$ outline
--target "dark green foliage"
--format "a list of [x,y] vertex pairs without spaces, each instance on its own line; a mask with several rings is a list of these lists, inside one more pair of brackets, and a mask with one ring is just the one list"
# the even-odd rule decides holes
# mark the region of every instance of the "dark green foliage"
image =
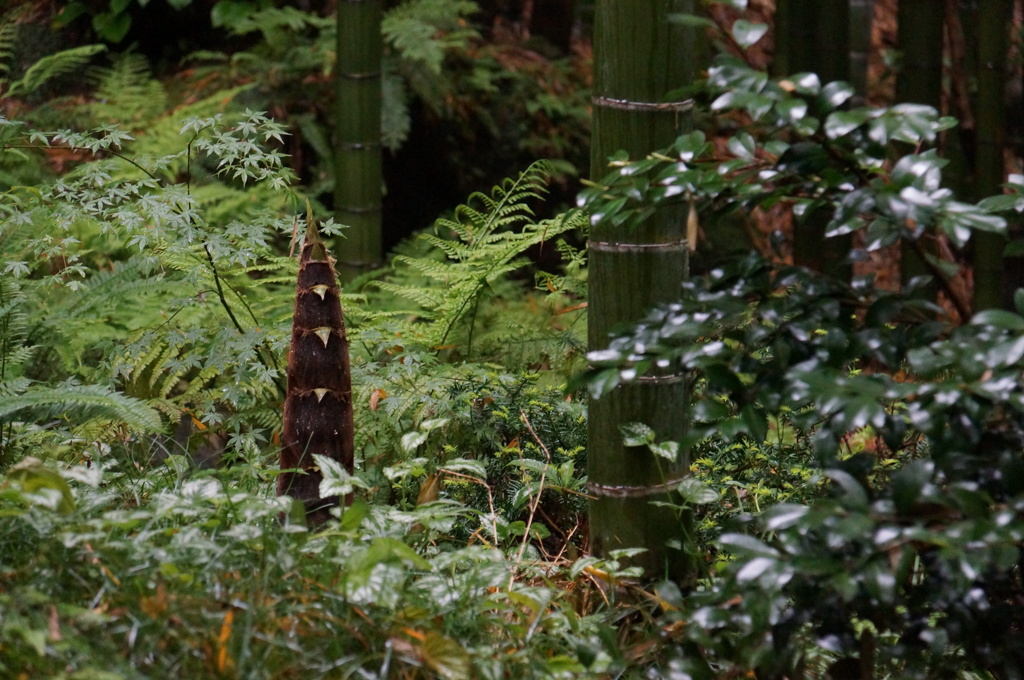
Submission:
[[[169,114],[161,108],[173,95],[149,78],[138,59],[126,58],[95,74],[107,102],[91,102],[81,120],[99,127],[40,132],[22,123],[0,119],[5,183],[0,221],[2,380],[3,453],[0,492],[0,673],[86,677],[193,676],[290,677],[296,674],[423,674],[454,678],[550,675],[606,667],[613,642],[591,643],[597,625],[577,613],[592,611],[543,579],[586,580],[566,571],[581,545],[584,408],[561,392],[565,379],[582,360],[582,255],[558,237],[587,223],[577,210],[554,219],[536,219],[551,169],[542,162],[464,205],[381,275],[396,293],[415,292],[416,298],[337,292],[353,319],[353,401],[360,412],[359,461],[314,458],[317,496],[358,496],[325,533],[312,537],[300,523],[282,522],[290,504],[270,497],[278,472],[269,464],[290,432],[281,432],[282,375],[298,267],[289,250],[296,226],[290,175],[278,150],[285,131],[260,112],[221,111],[240,91],[222,92]],[[566,271],[544,274],[527,251],[563,254]],[[59,178],[46,167],[47,153],[74,155]],[[573,650],[584,643],[604,655],[581,662]],[[118,122],[145,128],[145,134],[128,133]],[[615,563],[590,563],[614,575]]]
[[[413,513],[357,503],[333,531],[316,537],[278,520],[287,503],[255,490],[237,467],[231,472],[193,474],[179,457],[152,476],[139,507],[124,507],[117,494],[139,488],[131,478],[115,470],[74,468],[61,472],[37,465],[11,472],[0,489],[0,531],[5,549],[0,555],[0,672],[15,677],[23,671],[41,678],[64,672],[84,677],[126,678],[187,673],[196,677],[280,678],[302,673],[416,673],[456,679],[540,676],[551,670],[584,671],[572,651],[590,627],[568,609],[543,610],[554,601],[551,589],[516,585],[508,591],[513,565],[479,546],[411,549],[404,540],[413,524],[447,523],[459,517],[452,507]],[[61,513],[51,500],[64,492],[71,503]],[[543,626],[545,634],[528,643],[530,624]]]
[[[273,496],[283,366],[298,266],[289,254],[296,204],[280,152],[283,129],[264,115],[223,109],[245,89],[209,93],[168,113],[176,88],[151,80],[139,59],[126,57],[92,73],[105,99],[71,111],[89,128],[43,132],[0,118],[0,421],[0,676],[69,678],[512,677],[1020,677],[1024,408],[1024,318],[991,311],[958,328],[919,295],[921,281],[900,292],[878,291],[869,279],[840,281],[752,257],[708,264],[709,274],[686,285],[684,302],[655,312],[594,360],[593,389],[605,389],[662,362],[693,374],[693,432],[682,442],[663,442],[651,428],[624,428],[628,443],[662,455],[692,444],[692,478],[678,488],[707,550],[707,577],[685,598],[671,582],[641,591],[619,561],[583,556],[586,408],[563,383],[583,363],[584,254],[553,236],[583,225],[576,211],[552,220],[532,217],[549,172],[537,165],[456,210],[435,232],[406,245],[379,287],[340,293],[351,323],[353,396],[358,421],[356,470],[321,458],[319,492],[356,498],[321,534],[286,519],[290,506]],[[701,222],[781,204],[826,215],[832,234],[862,230],[866,250],[940,231],[961,246],[979,229],[1001,232],[1004,213],[1023,212],[1024,178],[1013,177],[1008,193],[974,204],[961,202],[939,185],[943,159],[929,147],[950,122],[919,106],[841,109],[851,89],[803,74],[775,82],[727,58],[711,69],[711,88],[695,95],[734,126],[725,152],[713,156],[709,137],[694,133],[649,160],[616,160],[616,172],[580,199],[593,215],[625,227],[659,205],[694,203]],[[251,17],[274,50],[321,65],[325,55],[301,50],[317,25],[287,9]],[[491,81],[502,59],[475,67],[455,30],[429,34],[457,45],[406,42]],[[173,423],[226,444],[223,466],[199,470]],[[444,11],[441,2],[399,4],[416,16],[393,35],[417,36],[419,11]],[[561,254],[565,271],[541,273],[526,251]],[[932,256],[930,270],[956,296],[953,262]],[[586,104],[572,99],[537,111],[575,120]],[[740,24],[735,36],[749,43],[762,29]],[[472,117],[468,93],[448,114]],[[518,94],[540,84],[507,74]],[[133,139],[117,122],[146,132]],[[30,115],[61,118],[58,108]]]
[[[761,677],[791,677],[828,668],[833,677],[937,677],[969,672],[1019,678],[1024,665],[1017,639],[1024,627],[1020,572],[1024,539],[1024,392],[1024,318],[1010,312],[988,311],[955,328],[939,307],[918,295],[921,279],[899,292],[877,290],[869,276],[847,282],[752,255],[714,267],[708,276],[684,283],[684,302],[660,308],[602,352],[593,354],[588,384],[597,394],[660,365],[692,373],[696,379],[691,430],[679,446],[708,451],[705,460],[728,465],[729,450],[760,451],[749,465],[772,452],[774,440],[807,462],[804,470],[816,469],[811,485],[792,497],[771,493],[772,508],[749,506],[725,523],[726,533],[711,542],[733,558],[718,565],[718,576],[683,602],[663,589],[673,606],[666,618],[687,622],[667,665],[699,678],[749,670]],[[940,184],[942,161],[933,150],[894,157],[894,140],[920,146],[949,124],[924,107],[836,110],[851,92],[844,84],[819,85],[813,76],[795,76],[780,84],[727,59],[709,73],[715,109],[740,108],[763,128],[735,134],[728,147],[735,158],[712,164],[701,134],[683,135],[668,152],[626,164],[580,200],[592,210],[628,226],[658,204],[692,198],[707,211],[754,208],[785,200],[798,210],[826,206],[832,236],[862,229],[867,250],[905,240],[912,244],[933,228],[961,247],[977,230],[999,232],[1006,224],[994,211],[1016,209],[1019,196],[996,197],[976,205],[959,202]],[[694,504],[727,497],[733,479],[717,470],[703,476],[719,493],[691,492]],[[930,267],[948,286],[954,268],[926,252]]]
[[[250,446],[262,436],[254,427],[270,427],[280,411],[264,400],[278,391],[277,354],[284,343],[279,328],[261,329],[261,318],[273,318],[282,300],[266,293],[282,290],[269,274],[282,270],[294,276],[294,262],[273,252],[270,244],[278,231],[291,230],[291,223],[268,215],[255,201],[284,202],[267,189],[286,186],[288,175],[276,153],[259,145],[280,138],[282,130],[260,114],[239,117],[232,130],[217,116],[186,121],[160,118],[136,146],[130,134],[110,123],[89,132],[30,130],[15,121],[0,120],[7,147],[3,158],[12,175],[29,174],[43,151],[80,154],[82,160],[58,181],[4,191],[12,200],[0,226],[7,280],[20,287],[33,362],[24,377],[5,385],[7,417],[19,416],[6,424],[26,443],[73,441],[66,455],[81,456],[83,442],[101,440],[119,427],[133,433],[154,433],[183,418],[209,424],[227,421],[235,445]],[[37,427],[56,415],[61,427]],[[220,380],[223,391],[207,391]],[[209,110],[210,101],[194,105]],[[172,127],[174,139],[164,137]]]
[[[402,308],[388,315],[407,318],[394,329],[404,344],[412,342],[429,349],[454,349],[458,355],[467,357],[492,353],[507,341],[523,341],[523,337],[513,338],[514,330],[496,334],[487,324],[501,320],[479,320],[479,311],[491,297],[495,297],[502,282],[512,273],[525,269],[531,262],[525,255],[532,248],[555,248],[556,240],[567,232],[585,227],[587,218],[580,211],[570,211],[551,219],[535,220],[531,204],[543,199],[551,170],[550,163],[536,162],[516,177],[492,188],[490,195],[476,191],[466,203],[457,207],[452,217],[438,219],[433,233],[423,233],[417,238],[433,253],[444,257],[420,257],[400,253],[395,258],[396,275],[376,284],[381,289],[412,304],[411,308]],[[504,326],[514,319],[508,314]]]

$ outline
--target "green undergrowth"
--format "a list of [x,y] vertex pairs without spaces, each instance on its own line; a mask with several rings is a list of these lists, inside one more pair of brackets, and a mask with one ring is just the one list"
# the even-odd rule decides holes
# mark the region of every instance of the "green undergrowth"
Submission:
[[[354,501],[325,533],[310,534],[287,501],[273,497],[287,346],[294,298],[297,194],[281,148],[286,130],[265,115],[232,104],[238,92],[176,110],[135,108],[136,117],[94,126],[48,130],[0,117],[3,210],[0,221],[0,676],[49,678],[228,677],[570,677],[628,667],[619,643],[632,633],[614,623],[615,562],[578,561],[585,546],[584,407],[579,395],[565,393],[565,381],[582,365],[585,329],[583,256],[563,239],[587,226],[578,210],[548,220],[533,217],[553,168],[540,162],[488,191],[478,193],[406,247],[374,281],[342,295],[350,335],[359,458],[355,477],[324,459],[325,494],[354,494]],[[541,272],[527,254],[540,248],[562,255],[556,271]],[[104,79],[138,80],[129,61]],[[323,230],[343,249],[341,228],[327,220]],[[71,159],[56,173],[53,158]]]
[[[451,499],[409,508],[357,500],[329,530],[314,535],[288,520],[288,501],[268,495],[271,477],[258,460],[216,471],[195,471],[183,457],[175,456],[145,474],[97,464],[56,468],[29,458],[8,471],[0,499],[0,533],[5,547],[0,558],[0,600],[3,604],[0,667],[6,677],[134,678],[171,676],[268,678],[315,677],[444,677],[448,678],[571,677],[616,666],[613,621],[585,596],[571,597],[590,577],[567,561],[546,560],[516,537],[501,539],[501,550],[486,541],[451,540],[456,525],[477,524],[488,537],[490,518]],[[468,466],[452,467],[473,478]],[[328,475],[327,483],[345,483]]]
[[[580,194],[580,210],[537,218],[559,165],[539,161],[467,201],[395,252],[388,267],[346,287],[341,297],[350,341],[357,463],[353,474],[322,458],[322,495],[352,495],[324,531],[311,532],[289,500],[274,497],[286,363],[305,198],[288,166],[288,131],[268,114],[244,108],[253,93],[229,77],[186,100],[149,78],[144,63],[129,54],[91,73],[92,88],[81,105],[55,99],[30,111],[27,122],[0,117],[0,677],[61,679],[208,678],[846,678],[1021,678],[1024,399],[1024,317],[998,309],[951,322],[917,279],[898,292],[878,290],[870,276],[843,281],[755,253],[713,265],[684,284],[679,302],[653,311],[601,352],[586,354],[585,240],[589,215],[629,229],[659,207],[686,201],[703,220],[783,207],[799,218],[825,214],[830,237],[861,231],[866,252],[930,235],[962,249],[975,231],[1001,232],[1024,206],[1024,177],[1014,176],[1004,195],[973,204],[958,202],[940,182],[944,162],[932,146],[955,123],[927,107],[845,108],[853,88],[802,73],[778,82],[730,57],[718,58],[697,97],[732,133],[724,148],[697,130],[646,159],[616,158],[612,173]],[[670,457],[690,451],[691,476],[677,486],[680,509],[694,515],[702,569],[694,590],[641,581],[620,553],[603,560],[587,554],[586,394],[610,390],[656,366],[693,377],[690,429],[681,442],[661,442],[646,424],[623,424],[625,442]],[[470,8],[423,0],[390,15],[391,65],[412,87],[474,40],[465,32],[449,33],[450,44],[407,42],[433,13],[447,25]],[[298,10],[270,9],[229,21],[240,34],[261,33],[266,43],[231,60],[232,68],[263,75],[274,54],[318,61],[289,30],[306,27],[322,45],[328,24]],[[33,92],[81,60],[76,51],[22,74],[0,68],[0,86]],[[932,274],[954,296],[957,262],[931,257]],[[344,248],[344,228],[327,219],[321,227],[336,253]]]

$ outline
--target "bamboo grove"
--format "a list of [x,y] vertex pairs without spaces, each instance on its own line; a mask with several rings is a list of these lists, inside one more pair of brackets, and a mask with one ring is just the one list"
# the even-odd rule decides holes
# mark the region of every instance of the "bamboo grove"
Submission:
[[[0,676],[80,679],[153,677],[582,678],[1020,678],[1024,549],[1024,298],[1017,264],[1024,189],[1017,117],[1021,3],[867,0],[510,2],[345,0],[287,4],[240,0],[18,2],[0,14]],[[181,40],[153,39],[153,25]]]

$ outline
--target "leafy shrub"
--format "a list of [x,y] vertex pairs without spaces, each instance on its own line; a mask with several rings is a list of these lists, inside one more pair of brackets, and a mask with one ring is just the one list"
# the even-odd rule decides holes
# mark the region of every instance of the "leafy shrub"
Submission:
[[[0,640],[0,668],[6,674],[29,673],[36,677],[130,677],[184,673],[198,677],[287,677],[307,673],[389,677],[500,678],[512,673],[528,676],[571,677],[586,670],[575,653],[576,645],[591,645],[602,619],[577,616],[572,607],[559,604],[560,589],[544,583],[547,574],[528,563],[506,559],[499,551],[435,541],[444,528],[461,520],[459,506],[434,504],[414,511],[355,503],[333,530],[316,535],[279,519],[287,500],[266,497],[267,479],[252,479],[239,467],[221,471],[194,471],[181,457],[172,457],[143,482],[113,467],[75,466],[58,470],[30,460],[9,472],[0,493],[0,526],[4,549],[0,555]],[[416,551],[405,542],[417,531],[429,540]],[[606,654],[588,661],[597,668],[609,664]],[[124,493],[135,496],[138,504],[124,503]]]
[[[265,151],[259,143],[281,139],[282,129],[261,114],[248,113],[230,128],[220,115],[184,122],[179,149],[165,155],[149,155],[143,143],[138,155],[128,156],[132,136],[110,124],[87,133],[65,130],[48,133],[28,130],[16,122],[1,120],[5,141],[35,154],[67,149],[88,158],[59,180],[35,188],[37,201],[25,186],[6,190],[14,208],[3,217],[5,278],[22,293],[25,324],[35,329],[22,352],[33,352],[34,371],[5,384],[10,398],[8,413],[35,408],[27,423],[40,420],[48,407],[59,412],[92,403],[139,435],[162,430],[160,417],[146,409],[156,409],[171,423],[185,417],[207,425],[219,423],[232,435],[231,447],[251,447],[260,436],[253,426],[270,427],[279,416],[267,396],[279,393],[277,359],[287,336],[275,321],[265,328],[265,321],[286,315],[285,297],[269,295],[277,281],[268,275],[276,271],[293,275],[294,262],[273,252],[272,242],[292,224],[258,207],[260,202],[282,209],[289,175],[276,151]],[[80,409],[70,423],[72,439],[83,437],[88,411]],[[50,397],[42,385],[62,384]],[[112,387],[121,387],[134,396],[113,395]],[[184,172],[184,183],[170,180]],[[72,387],[78,381],[95,386]],[[223,389],[209,390],[218,381]]]
[[[693,427],[682,445],[715,450],[709,457],[720,462],[734,446],[765,452],[772,425],[792,428],[789,448],[817,470],[803,493],[734,515],[713,543],[734,558],[719,564],[719,575],[685,600],[667,583],[667,619],[679,625],[678,646],[664,663],[681,677],[723,677],[751,670],[761,677],[791,677],[827,671],[833,677],[934,677],[970,672],[1017,678],[1024,667],[1019,645],[1024,504],[1021,447],[1024,435],[1024,401],[1019,387],[1024,369],[1024,318],[1008,311],[986,311],[953,328],[940,308],[919,293],[922,279],[895,293],[877,289],[869,276],[847,282],[752,255],[713,267],[708,275],[685,283],[682,302],[652,312],[642,323],[613,342],[610,351],[591,354],[590,388],[598,394],[655,366],[675,365],[699,379],[692,407]],[[994,211],[1017,208],[1016,194],[966,205],[941,186],[941,159],[934,150],[921,150],[950,124],[925,107],[839,109],[852,91],[842,82],[822,86],[807,73],[777,82],[724,57],[709,73],[712,109],[734,110],[754,126],[731,137],[728,158],[716,158],[700,131],[682,136],[668,152],[628,163],[581,197],[581,205],[626,228],[663,203],[692,200],[707,213],[788,204],[800,215],[824,207],[830,236],[861,230],[867,251],[906,240],[914,247],[937,234],[962,247],[976,230],[1002,231],[1006,222]],[[947,263],[921,249],[951,294]],[[704,478],[714,485],[724,481],[712,473]]]

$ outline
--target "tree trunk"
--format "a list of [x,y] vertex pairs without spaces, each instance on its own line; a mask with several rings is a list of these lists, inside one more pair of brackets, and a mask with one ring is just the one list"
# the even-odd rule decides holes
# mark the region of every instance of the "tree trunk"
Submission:
[[[1005,182],[1003,155],[1006,127],[1006,102],[1005,93],[1010,29],[1013,6],[1012,0],[986,0],[979,5],[977,21],[977,102],[975,108],[976,116],[977,146],[974,165],[975,200],[1001,192],[1001,184]],[[974,311],[1008,306],[1013,302],[1003,285],[1003,254],[1007,239],[1002,235],[978,231],[974,236],[973,262],[974,266]]]
[[823,82],[850,80],[850,0],[815,0],[814,5],[814,34],[811,44],[815,50],[816,71]]
[[899,0],[897,16],[898,26],[898,45],[902,55],[896,85],[896,99],[900,102],[911,102],[929,105],[941,109],[943,69],[943,35],[945,11],[945,3],[939,0]]
[[379,265],[382,257],[381,216],[382,172],[381,141],[381,0],[340,0],[337,11],[337,62],[335,72],[336,101],[335,116],[335,176],[334,197],[336,221],[349,226],[343,240],[336,244],[340,274],[347,280]]
[[[688,470],[688,455],[681,451],[674,461],[656,457],[645,447],[626,447],[620,427],[632,423],[644,423],[662,440],[677,440],[686,432],[688,388],[684,375],[665,374],[636,381],[590,402],[588,461],[590,488],[590,548],[594,555],[605,556],[618,548],[647,548],[631,562],[644,567],[647,578],[670,577],[687,584],[694,579],[694,566],[688,518],[653,502],[673,502],[675,487]],[[595,62],[594,114],[591,177],[599,181],[609,170],[607,158],[619,149],[635,159],[669,145],[691,125],[689,103],[666,103],[668,94],[690,82],[696,65],[691,57],[695,38],[694,31],[668,21],[668,14],[694,12],[695,0],[598,0],[595,12],[594,42]],[[686,273],[688,248],[685,239],[685,207],[660,210],[638,229],[630,232],[599,223],[592,228],[589,245],[589,344],[592,350],[607,348],[609,333],[620,324],[637,323],[653,305],[677,300]]]
[[866,104],[865,98],[868,90],[868,73],[869,59],[872,47],[872,32],[874,8],[874,0],[849,0],[849,79],[856,92],[851,102],[852,107],[860,107]]
[[777,76],[787,76],[800,72],[817,70],[816,51],[816,30],[819,13],[816,0],[777,0],[775,16],[775,44],[774,71]]
[[[788,75],[799,72],[816,72],[823,84],[838,80],[847,81],[850,77],[850,0],[779,0],[777,6],[783,17],[783,34],[779,36],[781,47],[777,56],[787,71],[778,75]],[[826,238],[825,233],[832,212],[826,207],[807,209],[802,217],[794,220],[793,248],[794,263],[849,281],[852,275],[852,267],[848,258],[853,239],[848,235]]]
[[[898,43],[902,56],[896,82],[896,102],[926,104],[941,112],[943,72],[943,36],[945,12],[945,2],[941,0],[899,0],[897,13],[898,29]],[[916,277],[932,273],[921,254],[909,242],[903,241],[901,247],[901,280],[905,283]],[[937,284],[928,288],[928,296],[934,298],[938,289]],[[929,241],[919,241],[924,247],[929,248]]]

